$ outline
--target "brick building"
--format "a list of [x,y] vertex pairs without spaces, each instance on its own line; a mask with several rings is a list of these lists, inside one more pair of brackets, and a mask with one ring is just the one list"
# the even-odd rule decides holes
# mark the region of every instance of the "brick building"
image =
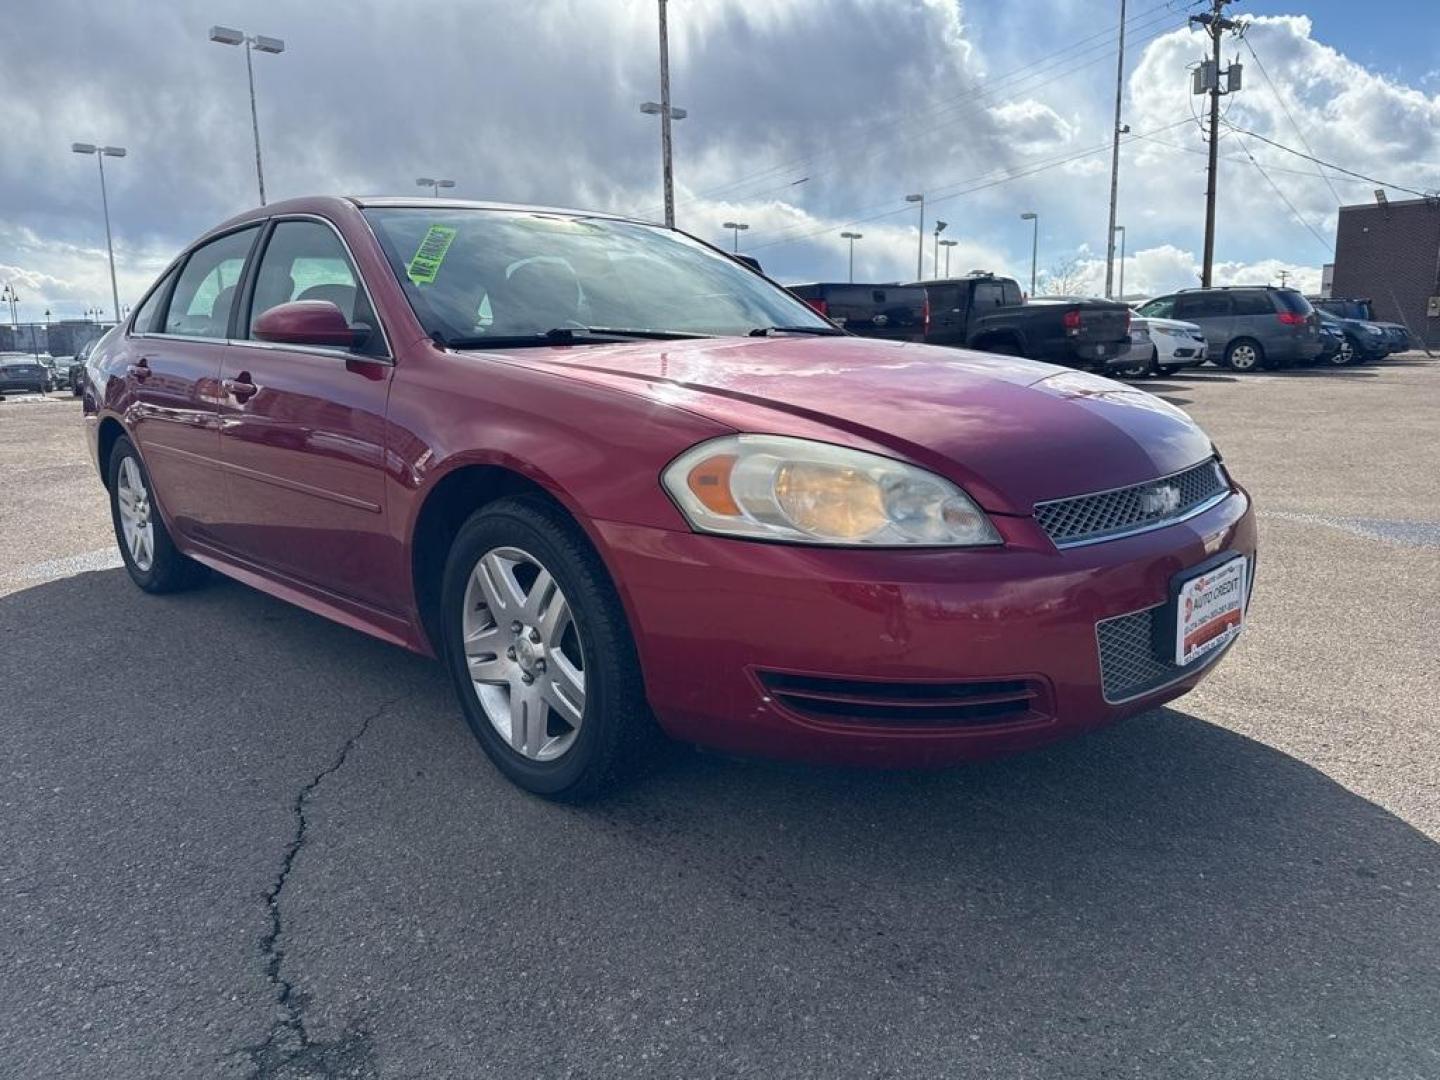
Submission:
[[1339,214],[1332,292],[1335,297],[1362,297],[1371,299],[1376,319],[1406,324],[1415,338],[1440,348],[1440,197],[1341,207]]

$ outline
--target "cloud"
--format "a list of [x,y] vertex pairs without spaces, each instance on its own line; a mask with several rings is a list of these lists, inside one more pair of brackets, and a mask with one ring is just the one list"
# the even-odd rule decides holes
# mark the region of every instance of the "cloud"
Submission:
[[[211,21],[285,37],[286,53],[254,57],[267,186],[272,199],[313,192],[414,193],[416,175],[452,176],[460,196],[659,214],[658,126],[637,107],[657,95],[654,4],[637,0],[427,0],[422,9],[394,0],[217,0],[206,8],[141,0],[57,0],[27,7],[26,49],[9,49],[0,71],[0,99],[6,100],[6,152],[0,156],[0,263],[27,277],[25,315],[36,317],[45,301],[77,309],[109,295],[95,162],[69,153],[72,139],[126,145],[130,156],[107,164],[122,300],[131,303],[165,261],[197,234],[257,200],[242,54],[205,40]],[[1014,64],[1009,76],[995,74],[983,44],[1013,38],[1021,62],[1035,54],[1034,20],[1087,20],[1073,0],[1011,8],[947,0],[691,0],[670,6],[674,101],[691,114],[675,126],[680,225],[721,243],[725,219],[750,222],[742,244],[786,281],[835,276],[846,266],[841,229],[859,231],[856,274],[889,281],[913,276],[917,213],[902,196],[928,193],[925,269],[934,263],[929,228],[937,214],[949,222],[953,265],[1028,273],[1030,232],[1019,211],[1041,213],[1041,263],[1105,242],[1113,72],[1106,39],[1068,51],[1058,66]],[[1248,36],[1316,155],[1420,190],[1433,185],[1440,162],[1440,95],[1395,83],[1316,39],[1305,17],[1255,18]],[[1201,36],[1183,28],[1144,40],[1182,12],[1156,14],[1134,40],[1124,119],[1141,138],[1123,147],[1119,215],[1140,252],[1197,250],[1203,218],[1204,147],[1193,124],[1186,66],[1203,53]],[[1222,145],[1219,252],[1226,261],[1252,268],[1287,262],[1312,267],[1327,260],[1337,199],[1309,164],[1257,141],[1227,135]],[[1229,120],[1292,146],[1301,140],[1244,47],[1247,87],[1228,101]],[[1191,268],[1157,258],[1153,280],[1179,283]],[[1363,202],[1373,185],[1331,175],[1343,197]],[[1248,149],[1296,208],[1291,212],[1244,154]],[[1147,275],[1139,253],[1126,285]]]
[[[1183,288],[1194,288],[1200,284],[1201,260],[1195,252],[1167,244],[1127,253],[1124,262],[1124,294],[1128,297],[1150,297]],[[1288,285],[1307,293],[1317,293],[1320,287],[1321,270],[1318,265],[1295,264],[1276,259],[1265,259],[1257,261],[1216,261],[1212,278],[1215,285],[1280,285],[1280,271],[1286,271]],[[1078,260],[1075,270],[1082,294],[1099,295],[1103,293],[1105,272],[1104,257],[1083,257]],[[1117,261],[1117,290],[1119,274]]]

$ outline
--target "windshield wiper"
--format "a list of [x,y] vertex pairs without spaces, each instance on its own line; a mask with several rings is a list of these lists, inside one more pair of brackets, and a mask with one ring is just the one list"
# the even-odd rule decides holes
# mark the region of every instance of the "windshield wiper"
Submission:
[[430,335],[442,347],[461,350],[468,349],[535,347],[574,344],[602,344],[641,340],[671,340],[704,338],[709,335],[685,332],[636,328],[582,327],[558,327],[547,331],[521,335],[503,335],[460,337],[450,338],[436,331]]
[[763,337],[779,333],[786,333],[805,334],[819,336],[845,336],[845,331],[836,327],[824,326],[765,326],[754,328],[748,332],[748,336],[757,337]]

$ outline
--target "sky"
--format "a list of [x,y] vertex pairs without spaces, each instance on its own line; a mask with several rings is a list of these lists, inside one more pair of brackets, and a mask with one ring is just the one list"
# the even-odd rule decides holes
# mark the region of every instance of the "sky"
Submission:
[[[125,146],[128,156],[106,161],[121,303],[131,305],[183,245],[216,223],[258,203],[243,52],[206,40],[214,22],[285,39],[285,53],[254,57],[268,196],[417,193],[416,176],[455,178],[457,197],[572,206],[660,217],[658,121],[637,108],[658,95],[655,0],[306,0],[7,0],[9,34],[0,46],[0,99],[6,102],[0,172],[0,282],[14,285],[21,319],[69,318],[111,302],[95,159],[70,152],[72,141]],[[983,268],[1029,280],[1032,234],[1021,212],[1038,213],[1039,278],[1064,267],[1077,291],[1103,291],[1119,4],[1099,0],[670,0],[672,101],[690,114],[674,125],[678,226],[728,246],[724,221],[748,222],[740,244],[782,282],[845,279],[848,230],[864,234],[854,247],[856,280],[905,281],[916,275],[918,213],[905,194],[926,194],[925,274],[934,268],[933,224],[945,220],[952,272]],[[1223,283],[1288,280],[1312,291],[1333,248],[1337,206],[1373,200],[1376,183],[1318,167],[1264,138],[1388,184],[1391,199],[1440,189],[1440,5],[1433,1],[1240,0],[1227,13],[1248,23],[1243,39],[1226,38],[1224,57],[1244,64],[1244,89],[1225,100],[1215,277]],[[1125,293],[1143,296],[1197,283],[1203,227],[1206,149],[1188,76],[1206,41],[1185,25],[1194,3],[1128,0],[1118,220],[1126,227]]]

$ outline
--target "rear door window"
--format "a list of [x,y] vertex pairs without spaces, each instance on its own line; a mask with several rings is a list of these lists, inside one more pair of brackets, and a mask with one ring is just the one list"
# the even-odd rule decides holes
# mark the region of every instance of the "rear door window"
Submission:
[[1268,292],[1261,290],[1236,291],[1233,295],[1234,315],[1240,316],[1271,315],[1275,313],[1275,307]]
[[247,257],[259,232],[257,225],[221,237],[198,248],[191,254],[180,274],[164,320],[165,334],[223,340],[227,337],[230,316]]
[[1223,317],[1231,314],[1230,296],[1222,292],[1200,292],[1191,294],[1182,294],[1175,300],[1175,317],[1182,320],[1189,319]]
[[158,318],[163,301],[171,283],[174,279],[176,271],[172,269],[155,287],[140,306],[135,315],[131,332],[141,334],[163,330]]
[[981,314],[1005,304],[1004,290],[999,283],[985,282],[975,285],[973,292],[973,306],[977,313]]

